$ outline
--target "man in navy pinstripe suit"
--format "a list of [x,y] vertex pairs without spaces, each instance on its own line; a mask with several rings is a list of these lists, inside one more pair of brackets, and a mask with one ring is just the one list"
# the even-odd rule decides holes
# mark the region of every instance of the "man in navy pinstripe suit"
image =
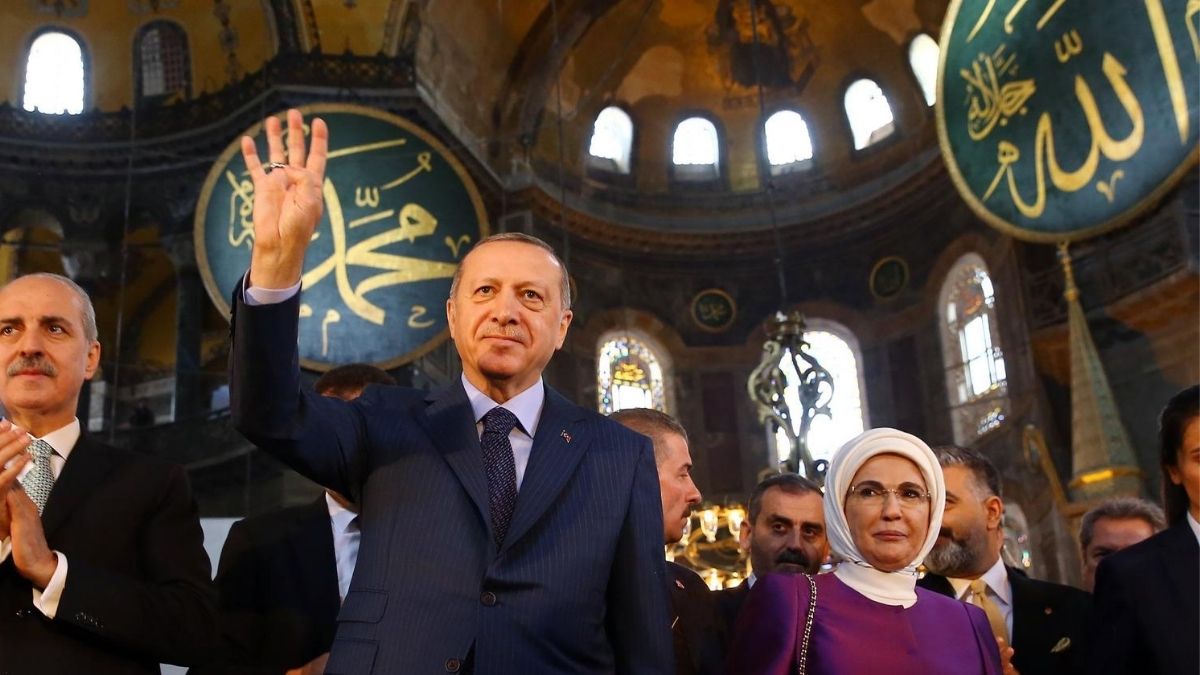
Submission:
[[241,146],[255,187],[255,239],[250,271],[234,298],[231,398],[234,423],[249,439],[322,485],[343,493],[361,507],[361,540],[357,567],[342,609],[326,673],[442,673],[512,674],[673,672],[657,475],[650,441],[593,412],[574,405],[543,384],[540,374],[562,344],[572,317],[566,269],[543,241],[521,235],[501,235],[481,241],[461,262],[446,306],[451,333],[464,366],[461,379],[431,394],[401,387],[370,387],[353,403],[311,395],[300,386],[296,352],[300,278],[304,253],[319,218],[328,132],[322,120],[312,120],[312,150],[307,156],[300,114],[289,110],[286,162],[279,120],[266,120],[270,170],[266,173],[249,138]]

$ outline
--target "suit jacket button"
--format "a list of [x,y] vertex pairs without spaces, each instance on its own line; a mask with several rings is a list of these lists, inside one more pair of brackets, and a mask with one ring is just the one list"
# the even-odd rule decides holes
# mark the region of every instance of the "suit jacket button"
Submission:
[[447,659],[444,665],[446,671],[450,673],[458,673],[461,667],[461,662],[459,659],[451,657],[452,658]]
[[481,594],[481,603],[487,607],[491,607],[495,605],[497,601],[496,595],[489,591],[487,591]]

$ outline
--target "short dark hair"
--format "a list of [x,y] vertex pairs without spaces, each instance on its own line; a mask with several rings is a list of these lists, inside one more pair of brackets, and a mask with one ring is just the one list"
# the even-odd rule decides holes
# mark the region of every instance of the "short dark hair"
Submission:
[[1157,533],[1165,528],[1165,517],[1163,511],[1158,505],[1140,498],[1128,496],[1120,496],[1107,499],[1085,513],[1081,522],[1080,538],[1081,550],[1085,553],[1093,538],[1095,525],[1100,518],[1122,519],[1141,519],[1151,526],[1153,532]]
[[644,408],[630,408],[616,411],[610,414],[609,418],[632,430],[651,438],[655,453],[656,463],[660,463],[665,459],[662,444],[663,437],[667,434],[673,433],[679,435],[687,442],[688,438],[686,431],[676,419],[665,413],[657,410]]
[[336,367],[323,374],[314,384],[314,390],[321,395],[336,395],[362,391],[368,384],[396,385],[395,379],[379,368],[368,364],[354,363]]
[[932,448],[940,465],[944,468],[950,466],[962,466],[971,472],[980,491],[986,491],[983,497],[995,496],[1002,498],[1001,483],[999,474],[995,466],[986,456],[972,449],[955,445],[941,445]]
[[782,491],[789,494],[800,494],[813,493],[823,498],[823,493],[820,487],[815,481],[795,473],[779,473],[771,476],[759,482],[752,491],[749,499],[748,510],[748,520],[753,526],[761,510],[763,497],[766,491],[773,488],[778,488]]
[[572,308],[572,299],[570,277],[565,264],[548,243],[537,237],[518,232],[505,232],[488,236],[474,244],[460,262],[452,278],[449,297],[453,299],[459,286],[464,262],[471,253],[486,244],[505,241],[523,243],[537,247],[549,253],[552,258],[558,265],[561,271],[560,293],[561,297],[561,305],[564,310]]
[[1200,416],[1200,385],[1192,385],[1174,395],[1162,410],[1159,421],[1160,455],[1160,466],[1162,473],[1164,506],[1169,524],[1176,524],[1185,517],[1189,505],[1187,493],[1183,486],[1172,483],[1168,468],[1179,466],[1179,453],[1182,448],[1184,429],[1190,421]]

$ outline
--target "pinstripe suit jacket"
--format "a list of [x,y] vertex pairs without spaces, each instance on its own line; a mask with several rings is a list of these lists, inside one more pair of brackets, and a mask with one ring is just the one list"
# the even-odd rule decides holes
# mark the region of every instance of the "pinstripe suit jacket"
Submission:
[[653,455],[649,440],[567,401],[549,387],[513,518],[502,547],[493,544],[485,472],[471,408],[460,382],[431,394],[402,387],[371,387],[352,403],[301,391],[296,355],[298,298],[276,305],[249,307],[235,297],[231,367],[231,399],[235,426],[253,442],[317,482],[347,495],[361,506],[362,539],[355,574],[340,614],[327,673],[437,673],[473,670],[475,674],[628,673],[673,673],[666,574],[661,541],[662,517]]

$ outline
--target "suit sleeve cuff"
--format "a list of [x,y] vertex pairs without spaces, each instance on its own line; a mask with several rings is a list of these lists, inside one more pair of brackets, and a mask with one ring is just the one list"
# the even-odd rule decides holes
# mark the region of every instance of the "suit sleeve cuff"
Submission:
[[272,289],[249,286],[249,273],[243,277],[243,297],[247,305],[254,306],[276,304],[286,301],[296,295],[300,290],[302,281],[298,281],[290,287],[282,289]]
[[55,571],[44,590],[33,589],[33,606],[49,619],[55,618],[63,590],[64,590],[68,567],[67,558],[61,552],[55,551],[58,563]]

